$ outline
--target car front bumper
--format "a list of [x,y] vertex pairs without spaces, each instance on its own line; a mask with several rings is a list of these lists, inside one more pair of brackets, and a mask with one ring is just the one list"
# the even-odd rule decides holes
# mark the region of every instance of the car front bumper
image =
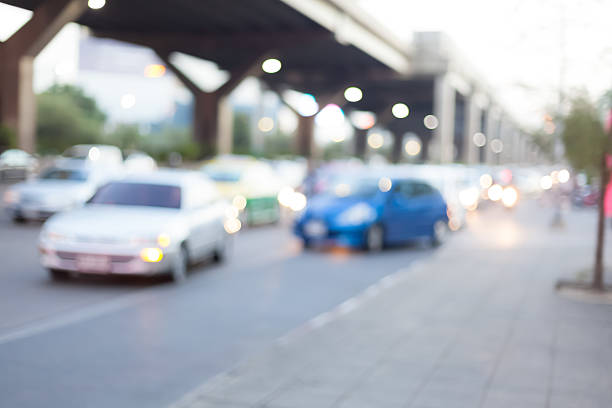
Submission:
[[42,266],[48,269],[55,269],[86,274],[109,275],[136,275],[149,276],[167,273],[171,268],[176,252],[164,250],[162,259],[158,262],[146,262],[140,258],[140,251],[144,248],[133,246],[105,245],[66,243],[57,244],[46,241],[39,242],[40,260]]
[[321,246],[338,246],[354,248],[360,248],[364,246],[366,241],[366,232],[371,224],[366,224],[346,226],[341,226],[325,223],[321,221],[314,221],[321,223],[325,229],[315,233],[309,232],[307,224],[313,220],[296,224],[294,228],[294,233],[304,241],[310,245]]

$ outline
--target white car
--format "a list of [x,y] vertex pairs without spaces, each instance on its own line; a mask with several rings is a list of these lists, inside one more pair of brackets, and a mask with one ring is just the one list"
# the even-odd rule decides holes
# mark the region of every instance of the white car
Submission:
[[175,282],[185,280],[187,268],[190,263],[212,256],[217,260],[225,258],[230,232],[236,231],[227,225],[237,222],[228,202],[223,199],[213,183],[200,173],[177,170],[161,170],[153,173],[129,176],[121,180],[111,182],[101,187],[87,204],[79,209],[53,216],[44,225],[39,238],[42,265],[50,271],[51,277],[58,278],[66,277],[70,272],[88,274],[123,274],[147,276],[170,273]]
[[10,217],[16,222],[21,222],[31,219],[45,219],[58,212],[64,211],[78,207],[88,200],[95,192],[99,186],[105,183],[111,178],[119,175],[107,169],[90,168],[78,166],[55,166],[42,171],[36,178],[13,185],[4,194],[4,205]]
[[123,159],[121,151],[118,147],[110,145],[75,145],[65,151],[62,156],[63,159],[68,162],[75,161],[79,161],[88,166],[121,167],[123,164]]
[[135,151],[137,152],[133,152],[126,157],[123,163],[126,172],[130,173],[149,172],[157,170],[157,165],[154,159],[150,156],[145,153]]
[[28,177],[31,172],[35,169],[38,164],[38,160],[33,156],[26,152],[18,149],[10,149],[0,153],[0,179],[19,178],[23,179]]

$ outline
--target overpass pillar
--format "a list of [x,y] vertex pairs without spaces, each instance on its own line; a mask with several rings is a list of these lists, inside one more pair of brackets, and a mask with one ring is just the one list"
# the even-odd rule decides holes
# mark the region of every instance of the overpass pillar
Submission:
[[203,155],[211,155],[217,153],[231,153],[233,145],[233,114],[227,98],[232,91],[248,76],[259,76],[262,72],[260,66],[262,61],[268,57],[268,53],[260,53],[254,56],[242,67],[230,73],[229,80],[213,92],[205,92],[170,61],[170,51],[166,49],[153,48],[160,58],[173,72],[178,78],[190,91],[194,98],[193,129],[194,138],[201,146]]
[[463,155],[462,160],[468,164],[474,164],[478,162],[478,146],[475,145],[473,138],[474,134],[481,131],[480,125],[481,111],[476,103],[474,95],[472,94],[466,97],[465,110],[465,115],[463,149]]
[[453,161],[454,149],[455,112],[456,96],[456,92],[450,83],[448,75],[439,75],[434,80],[434,93],[433,98],[434,114],[438,119],[438,125],[434,132],[431,149],[431,155],[434,160],[443,163],[449,163]]
[[296,153],[301,156],[309,158],[311,157],[313,152],[314,138],[314,129],[315,121],[314,123],[315,116],[304,116],[298,115],[297,137],[296,142]]
[[491,148],[491,141],[494,139],[499,138],[500,121],[499,112],[494,106],[489,106],[487,114],[487,120],[485,126],[485,132],[487,140],[487,144],[484,146],[485,151],[484,155],[486,164],[495,164],[495,155]]
[[0,122],[17,133],[19,148],[31,152],[35,150],[36,111],[36,100],[33,89],[33,63],[34,59],[59,31],[68,23],[78,18],[87,7],[87,0],[47,0],[34,10],[32,18],[6,41],[0,44]]
[[396,131],[392,131],[393,139],[393,143],[391,153],[391,159],[392,163],[399,163],[402,157],[403,145],[403,133]]
[[355,128],[354,133],[354,153],[356,157],[363,158],[365,157],[367,142],[367,137],[368,129],[361,129]]

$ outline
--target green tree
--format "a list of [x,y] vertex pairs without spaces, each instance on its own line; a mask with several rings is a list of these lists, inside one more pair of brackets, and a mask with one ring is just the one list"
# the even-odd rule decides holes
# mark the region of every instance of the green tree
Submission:
[[143,142],[142,141],[143,137],[137,125],[129,124],[119,124],[113,131],[106,135],[104,142],[117,146],[123,150],[141,150]]
[[81,143],[98,143],[102,139],[105,114],[98,108],[94,99],[86,96],[80,88],[68,85],[55,85],[45,92],[39,95],[37,99],[38,110],[37,121],[37,146],[40,153],[59,153],[73,145]]
[[0,124],[0,153],[8,149],[17,147],[17,143],[15,133],[8,127]]
[[531,135],[531,139],[532,143],[536,145],[539,149],[540,153],[547,159],[551,161],[554,160],[554,155],[555,137],[542,131],[538,131]]
[[612,151],[609,137],[604,130],[600,118],[600,114],[595,105],[582,95],[571,100],[571,110],[563,120],[563,131],[561,137],[564,144],[566,157],[574,169],[581,170],[592,176],[598,176],[601,181],[599,207],[596,250],[592,287],[598,290],[603,290],[604,286],[603,273],[603,255],[605,226],[604,197],[609,178],[609,171],[606,164],[606,154]]
[[251,136],[251,119],[248,114],[241,112],[234,112],[233,129],[233,152],[237,154],[250,154],[251,146],[250,142]]

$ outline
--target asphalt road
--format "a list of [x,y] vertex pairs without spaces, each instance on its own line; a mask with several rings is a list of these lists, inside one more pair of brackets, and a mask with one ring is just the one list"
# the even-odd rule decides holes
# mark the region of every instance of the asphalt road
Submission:
[[0,407],[165,407],[210,377],[233,366],[236,362],[261,349],[310,319],[352,297],[383,277],[409,265],[417,259],[430,256],[434,251],[419,245],[385,251],[379,255],[339,250],[323,251],[304,251],[285,225],[255,228],[240,232],[235,238],[232,256],[222,265],[206,264],[194,267],[185,285],[177,286],[165,280],[148,280],[129,278],[82,278],[65,282],[52,282],[38,263],[36,245],[40,224],[13,225],[3,213],[0,217]]

